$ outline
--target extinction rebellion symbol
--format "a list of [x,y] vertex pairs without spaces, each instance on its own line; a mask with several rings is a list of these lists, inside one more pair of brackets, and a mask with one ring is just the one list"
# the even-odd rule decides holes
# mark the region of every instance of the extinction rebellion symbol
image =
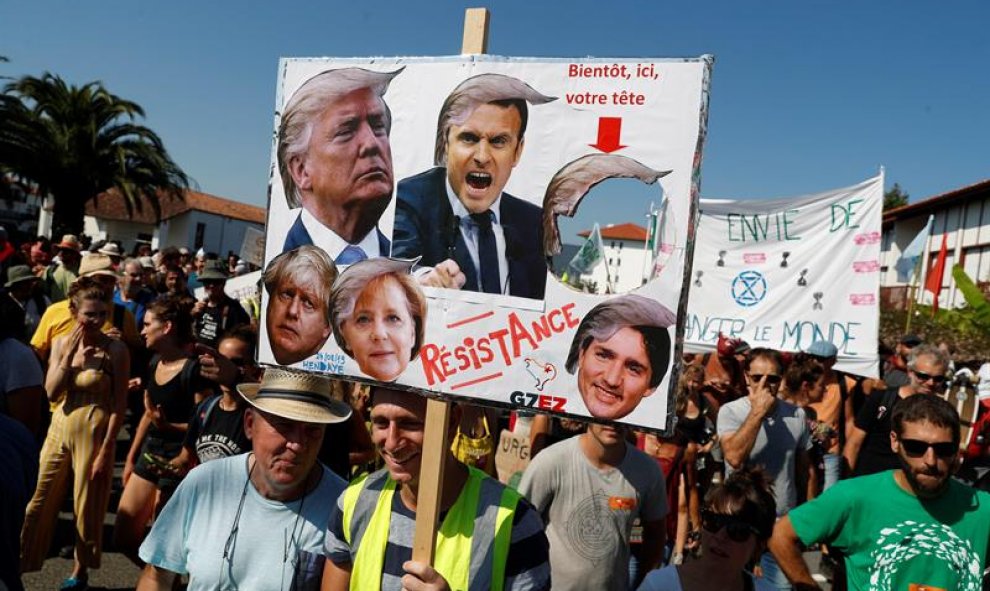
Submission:
[[747,270],[740,273],[732,282],[731,289],[733,299],[741,306],[746,307],[751,307],[763,300],[767,292],[767,284],[766,280],[762,274],[753,270]]

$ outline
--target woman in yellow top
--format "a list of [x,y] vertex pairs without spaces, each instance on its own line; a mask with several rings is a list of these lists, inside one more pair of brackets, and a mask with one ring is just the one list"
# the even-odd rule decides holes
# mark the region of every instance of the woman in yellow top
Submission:
[[71,575],[62,585],[62,589],[86,589],[89,568],[100,567],[103,523],[109,500],[114,460],[114,445],[126,411],[129,358],[128,348],[122,342],[100,332],[109,312],[109,297],[92,277],[81,277],[75,281],[69,291],[70,308],[76,324],[69,334],[55,339],[44,385],[51,401],[57,403],[41,454],[38,484],[34,495],[27,508],[21,540],[21,565],[24,572],[40,570],[52,539],[54,525],[65,494],[70,472],[73,477],[73,497],[76,526],[75,562]]

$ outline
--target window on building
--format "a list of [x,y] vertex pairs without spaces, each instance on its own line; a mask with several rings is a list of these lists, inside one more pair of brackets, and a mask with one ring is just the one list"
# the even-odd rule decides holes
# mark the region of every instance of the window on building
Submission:
[[205,223],[200,222],[196,224],[194,244],[194,250],[198,250],[203,246],[205,238],[205,230],[206,226]]

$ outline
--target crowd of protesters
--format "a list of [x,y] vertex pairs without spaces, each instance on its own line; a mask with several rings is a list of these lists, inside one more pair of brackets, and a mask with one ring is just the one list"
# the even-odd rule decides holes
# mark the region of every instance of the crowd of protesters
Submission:
[[[83,246],[74,235],[11,246],[0,231],[0,492],[0,589],[23,589],[20,573],[39,570],[53,551],[54,528],[64,501],[71,493],[75,540],[63,589],[87,590],[90,570],[100,568],[102,551],[111,545],[142,568],[137,589],[557,589],[661,590],[816,589],[828,579],[833,589],[982,589],[990,530],[990,496],[978,491],[988,470],[986,420],[957,412],[967,395],[990,408],[990,368],[957,371],[945,349],[908,334],[885,356],[880,380],[837,372],[838,348],[819,340],[797,354],[750,347],[743,341],[720,336],[715,352],[682,357],[673,408],[677,418],[669,437],[600,424],[455,404],[448,427],[454,445],[443,456],[435,559],[429,564],[412,560],[426,421],[426,399],[404,391],[364,386],[285,369],[256,366],[258,302],[238,301],[225,293],[225,282],[252,269],[236,257],[140,244],[128,257],[114,241]],[[494,479],[499,434],[504,428],[529,438],[530,464],[514,487]],[[113,491],[119,491],[112,540],[103,539],[103,526]],[[818,549],[826,577],[812,575],[802,552]],[[330,306],[312,311],[314,331],[334,324]]]

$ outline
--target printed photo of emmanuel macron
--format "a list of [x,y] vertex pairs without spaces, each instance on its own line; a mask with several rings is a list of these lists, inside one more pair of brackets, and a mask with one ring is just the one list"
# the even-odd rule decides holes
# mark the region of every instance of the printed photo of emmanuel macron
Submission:
[[541,94],[519,79],[499,74],[482,74],[465,80],[446,98],[439,115],[433,168],[398,182],[392,256],[399,258],[421,257],[420,265],[433,268],[431,273],[420,277],[422,283],[439,287],[460,287],[465,290],[537,299],[543,299],[547,272],[542,245],[541,207],[502,191],[523,152],[529,105],[543,104],[557,99]]

